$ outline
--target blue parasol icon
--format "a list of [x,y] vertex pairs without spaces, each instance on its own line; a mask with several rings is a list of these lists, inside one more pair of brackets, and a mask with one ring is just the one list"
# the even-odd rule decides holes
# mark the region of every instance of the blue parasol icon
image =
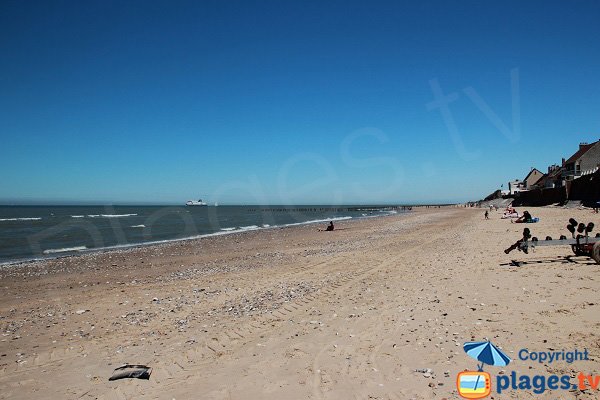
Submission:
[[464,350],[468,355],[482,363],[479,369],[482,370],[484,364],[496,366],[505,366],[510,363],[511,359],[499,349],[489,341],[484,342],[468,342],[463,345]]
[[[511,359],[499,349],[489,341],[483,342],[468,342],[463,345],[464,351],[471,357],[482,363],[478,368],[479,371],[483,371],[483,365],[486,364],[496,366],[505,366],[510,363]],[[476,388],[480,377],[478,375],[475,385]]]

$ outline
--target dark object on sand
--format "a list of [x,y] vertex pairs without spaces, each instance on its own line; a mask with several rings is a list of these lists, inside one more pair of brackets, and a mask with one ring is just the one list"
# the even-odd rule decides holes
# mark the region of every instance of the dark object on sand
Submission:
[[333,231],[334,229],[334,225],[332,221],[331,220],[328,226],[327,225],[326,231]]
[[142,365],[131,365],[127,364],[117,368],[113,371],[113,375],[109,379],[109,381],[112,381],[127,378],[132,378],[149,380],[152,368]]
[[519,249],[519,251],[523,251],[526,254],[528,254],[528,248],[527,243],[529,239],[531,236],[530,229],[528,228],[524,228],[523,233],[523,238],[514,243],[512,246],[505,250],[504,249],[505,254],[509,254],[512,250],[517,249]]
[[594,224],[590,222],[587,225],[583,223],[579,223],[571,217],[567,226],[572,235],[572,239],[567,239],[565,235],[561,235],[559,240],[554,240],[548,235],[544,241],[540,241],[532,237],[530,230],[526,227],[523,231],[523,237],[503,252],[507,254],[516,249],[527,254],[530,248],[534,248],[538,246],[570,245],[573,252],[576,256],[586,256],[591,258],[600,264],[600,236],[596,235],[593,239],[590,234],[594,228]]
[[594,226],[595,226],[593,222],[590,222],[586,227],[586,233],[590,233],[593,230]]

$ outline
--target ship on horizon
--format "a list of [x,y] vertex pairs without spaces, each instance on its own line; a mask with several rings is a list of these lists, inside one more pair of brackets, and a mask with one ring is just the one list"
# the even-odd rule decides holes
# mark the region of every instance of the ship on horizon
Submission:
[[203,201],[201,200],[203,199],[200,199],[196,201],[194,200],[189,200],[184,204],[187,206],[207,206],[207,203]]

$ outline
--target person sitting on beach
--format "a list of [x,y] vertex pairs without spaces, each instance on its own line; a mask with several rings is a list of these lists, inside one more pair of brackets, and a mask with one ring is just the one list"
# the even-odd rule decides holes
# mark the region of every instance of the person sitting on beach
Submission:
[[334,225],[332,221],[331,220],[328,226],[327,225],[326,231],[333,231],[334,229]]
[[514,221],[516,223],[530,223],[534,220],[528,211],[524,211],[522,216]]

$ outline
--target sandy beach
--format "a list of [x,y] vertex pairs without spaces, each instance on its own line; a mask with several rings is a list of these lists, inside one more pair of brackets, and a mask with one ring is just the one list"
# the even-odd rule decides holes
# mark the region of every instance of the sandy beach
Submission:
[[[429,399],[458,398],[455,381],[459,371],[476,369],[476,362],[463,352],[462,343],[491,339],[514,360],[508,367],[486,367],[492,375],[503,374],[600,374],[599,266],[591,259],[573,256],[568,247],[540,247],[528,255],[516,251],[507,256],[502,251],[518,239],[524,226],[500,219],[500,212],[492,212],[489,221],[483,218],[484,209],[447,208],[433,209],[420,208],[409,214],[338,223],[335,232],[317,232],[315,225],[263,230],[168,244],[91,254],[0,268],[0,399],[16,399]],[[564,227],[570,217],[600,226],[599,216],[587,210],[568,210],[557,208],[530,208],[531,213],[542,220],[529,226],[535,236],[569,234]],[[533,351],[589,349],[590,361],[541,363],[519,360],[517,353],[525,347]],[[492,398],[597,398],[598,390],[547,391],[539,396],[523,390],[508,390]],[[124,363],[143,364],[153,368],[150,380],[127,379],[108,382],[113,370]],[[520,267],[509,264],[513,260],[523,261]]]

